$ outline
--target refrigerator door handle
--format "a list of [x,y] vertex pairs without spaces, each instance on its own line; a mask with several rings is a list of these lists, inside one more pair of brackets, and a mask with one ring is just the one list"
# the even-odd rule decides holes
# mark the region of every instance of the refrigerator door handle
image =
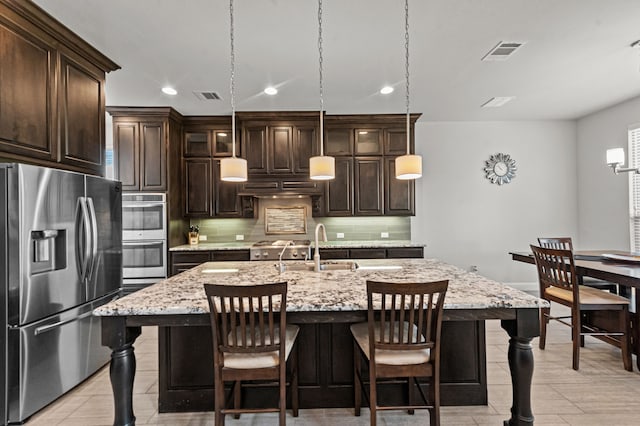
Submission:
[[88,232],[89,226],[90,226],[87,208],[85,201],[85,197],[78,197],[78,212],[82,214],[80,220],[76,219],[76,255],[80,276],[80,280],[84,281],[87,275],[88,264],[90,259],[90,244]]
[[61,321],[48,325],[39,327],[34,330],[34,335],[38,335],[47,332],[64,325],[81,319],[86,318],[92,315],[92,311],[88,311],[78,316]]
[[98,249],[98,242],[97,219],[93,200],[91,197],[87,197],[85,201],[87,205],[90,219],[91,227],[90,237],[91,243],[91,257],[87,274],[87,278],[91,280],[96,266]]

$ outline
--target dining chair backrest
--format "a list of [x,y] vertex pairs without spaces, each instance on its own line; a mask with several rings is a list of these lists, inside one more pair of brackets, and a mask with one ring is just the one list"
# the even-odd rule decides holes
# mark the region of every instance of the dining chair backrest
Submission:
[[573,293],[573,301],[575,306],[579,306],[579,291],[577,278],[572,251],[566,249],[546,248],[530,245],[530,247],[534,256],[539,278],[541,298],[543,297],[547,288],[551,286],[569,291]]
[[542,238],[538,238],[538,243],[540,247],[547,248],[551,248],[569,250],[573,251],[572,241],[571,237],[546,237]]

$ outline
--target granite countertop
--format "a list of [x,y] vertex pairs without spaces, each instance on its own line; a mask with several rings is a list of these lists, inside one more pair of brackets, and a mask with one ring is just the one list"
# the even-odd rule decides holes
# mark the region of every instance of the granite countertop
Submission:
[[[425,244],[418,243],[414,243],[408,240],[388,240],[353,241],[337,240],[318,243],[320,248],[378,248],[401,247],[401,248],[408,247],[425,247]],[[311,244],[312,248],[315,244],[312,240]]]
[[223,250],[229,250],[250,249],[253,243],[251,242],[243,241],[241,242],[229,242],[211,243],[201,242],[198,244],[193,245],[187,244],[171,247],[168,251],[200,251]]
[[[320,248],[379,248],[398,247],[402,248],[407,247],[424,247],[425,244],[414,243],[407,240],[382,240],[360,241],[354,241],[336,240],[334,241],[322,242],[319,244]],[[169,251],[199,251],[222,250],[230,250],[247,249],[251,248],[253,242],[244,241],[240,242],[230,242],[210,243],[204,242],[194,245],[187,244],[171,247]],[[315,243],[311,240],[311,248]]]
[[[367,309],[366,280],[396,281],[400,282],[433,281],[449,279],[449,289],[446,296],[445,309],[535,308],[548,305],[545,301],[508,286],[435,259],[379,259],[375,260],[357,260],[358,265],[363,268],[355,271],[345,270],[335,270],[318,272],[308,271],[288,271],[281,274],[276,269],[277,262],[208,262],[102,306],[93,311],[94,315],[103,316],[192,314],[208,313],[208,306],[203,287],[204,283],[221,283],[237,285],[288,281],[287,310],[293,312],[316,311],[358,311]],[[376,270],[375,267],[402,267],[394,270]],[[300,261],[291,261],[286,264],[304,263]]]

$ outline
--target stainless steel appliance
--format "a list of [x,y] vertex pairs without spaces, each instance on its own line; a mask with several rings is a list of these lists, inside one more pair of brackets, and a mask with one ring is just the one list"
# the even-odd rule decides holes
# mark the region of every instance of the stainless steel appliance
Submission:
[[127,294],[147,286],[167,277],[168,270],[167,263],[167,222],[166,197],[164,193],[132,193],[122,195],[123,239],[123,292]]
[[292,260],[296,259],[301,260],[310,259],[310,240],[277,240],[275,241],[259,241],[253,244],[250,248],[250,260],[277,260],[281,258],[283,260]]
[[28,417],[85,379],[109,360],[110,351],[101,345],[100,319],[91,315],[94,308],[118,296],[122,280],[121,183],[81,174],[21,164],[0,163],[0,312],[2,347],[0,353],[1,413],[4,424],[22,422]]

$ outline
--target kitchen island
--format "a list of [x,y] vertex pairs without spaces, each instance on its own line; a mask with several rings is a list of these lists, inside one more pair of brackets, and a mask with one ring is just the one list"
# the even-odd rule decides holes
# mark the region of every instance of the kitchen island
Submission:
[[[471,403],[486,403],[486,376],[484,352],[484,320],[500,318],[503,327],[511,337],[508,356],[513,385],[513,400],[511,425],[533,423],[530,404],[530,390],[533,361],[530,342],[538,333],[538,309],[544,301],[515,289],[434,259],[386,259],[382,260],[359,260],[357,270],[330,270],[318,272],[297,269],[293,266],[283,273],[279,273],[273,262],[209,262],[96,309],[93,314],[103,316],[103,344],[112,348],[111,377],[116,407],[115,425],[131,425],[134,421],[131,395],[135,370],[135,358],[132,344],[140,333],[140,326],[160,326],[160,411],[168,411],[212,409],[213,391],[205,386],[194,386],[200,377],[208,375],[193,362],[201,351],[211,369],[211,356],[208,308],[202,285],[206,283],[249,284],[283,281],[289,282],[287,301],[288,321],[301,325],[300,348],[300,408],[320,406],[348,406],[352,404],[352,345],[348,331],[349,324],[366,320],[366,280],[397,281],[434,281],[448,279],[450,283],[445,304],[445,322],[443,326],[442,369],[465,370],[470,356],[477,368],[473,369],[481,380],[465,388],[466,383],[445,383],[443,372],[443,396],[469,393],[474,399],[474,391],[482,399]],[[256,388],[246,401],[261,404],[271,393],[262,388]],[[169,393],[168,403],[174,405],[163,410],[162,387]],[[192,329],[200,331],[186,337],[177,331]],[[192,404],[193,400],[207,401],[210,408]],[[454,345],[447,354],[446,335]],[[293,261],[286,264],[297,265],[304,263]],[[393,386],[387,393],[394,394]],[[473,341],[472,348],[465,344]]]

